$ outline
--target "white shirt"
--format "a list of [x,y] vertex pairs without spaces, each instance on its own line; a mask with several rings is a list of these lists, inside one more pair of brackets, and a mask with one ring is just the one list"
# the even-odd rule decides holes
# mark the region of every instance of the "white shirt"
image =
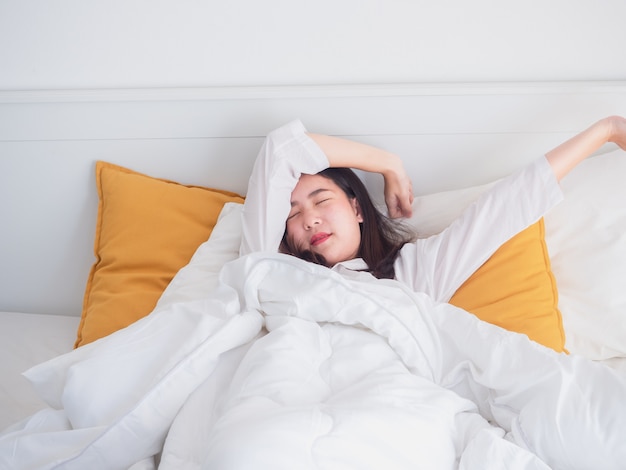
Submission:
[[[462,215],[440,234],[404,245],[394,264],[396,279],[416,291],[425,293],[438,301],[447,302],[461,285],[507,240],[539,219],[563,198],[557,179],[545,157],[541,157],[522,170],[502,180],[464,211]],[[329,167],[328,158],[315,142],[309,138],[301,121],[294,121],[271,132],[266,139],[254,165],[243,210],[243,233],[240,255],[256,252],[278,252],[284,232],[286,220],[290,211],[290,196],[302,174],[315,174]],[[368,268],[362,259],[357,259],[338,264],[332,268],[345,276],[372,276],[361,271]]]

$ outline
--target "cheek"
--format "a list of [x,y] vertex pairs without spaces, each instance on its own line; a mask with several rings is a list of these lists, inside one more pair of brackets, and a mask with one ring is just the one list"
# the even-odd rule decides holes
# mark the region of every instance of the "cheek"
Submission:
[[328,216],[334,219],[333,223],[340,224],[352,230],[356,227],[358,231],[360,217],[356,214],[351,206],[344,206],[339,210]]
[[302,238],[303,230],[297,223],[291,222],[287,222],[286,227],[286,233],[289,238],[296,242],[300,241]]

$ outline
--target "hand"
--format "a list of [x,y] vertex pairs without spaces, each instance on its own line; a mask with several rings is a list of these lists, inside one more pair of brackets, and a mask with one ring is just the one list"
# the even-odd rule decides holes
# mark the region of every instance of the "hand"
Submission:
[[393,171],[389,171],[383,174],[385,186],[384,191],[385,200],[390,218],[409,217],[412,215],[412,204],[414,199],[412,187],[412,183],[400,161],[398,166]]
[[622,117],[618,116],[612,116],[606,119],[608,120],[610,127],[610,132],[609,141],[617,144],[621,149],[626,150],[626,119]]

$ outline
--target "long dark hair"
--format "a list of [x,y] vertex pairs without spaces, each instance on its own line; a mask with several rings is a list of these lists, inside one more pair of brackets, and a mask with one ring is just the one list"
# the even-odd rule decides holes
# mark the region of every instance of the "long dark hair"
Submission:
[[[318,174],[331,180],[337,184],[350,199],[356,199],[360,207],[363,221],[360,225],[361,239],[358,254],[367,264],[370,272],[377,278],[393,279],[395,275],[394,263],[398,253],[403,245],[414,240],[417,236],[410,228],[400,222],[388,218],[377,209],[363,183],[353,170],[346,168],[328,168]],[[296,246],[293,240],[285,231],[281,245],[281,251],[318,264],[329,266],[322,256]]]

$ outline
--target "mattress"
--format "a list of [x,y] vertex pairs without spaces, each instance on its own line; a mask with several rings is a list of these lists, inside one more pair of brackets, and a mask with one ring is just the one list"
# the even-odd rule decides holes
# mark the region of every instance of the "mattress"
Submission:
[[18,313],[12,312],[0,312],[0,349],[3,359],[0,363],[0,429],[4,429],[9,425],[27,417],[45,406],[44,402],[35,393],[30,384],[20,373],[35,365],[58,355],[72,350],[76,336],[77,329],[80,318],[75,316]]

